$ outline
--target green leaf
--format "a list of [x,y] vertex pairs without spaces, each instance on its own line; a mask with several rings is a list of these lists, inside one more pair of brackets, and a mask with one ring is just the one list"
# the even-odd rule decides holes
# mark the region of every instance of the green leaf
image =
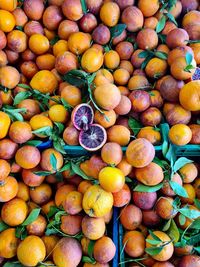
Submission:
[[37,171],[33,173],[39,176],[46,176],[52,174],[52,172],[48,171]]
[[86,263],[90,263],[95,264],[96,263],[95,259],[91,258],[87,256],[83,256],[82,258],[82,262]]
[[167,13],[166,15],[170,21],[176,25],[177,26],[178,26],[177,22],[174,17],[171,13]]
[[61,216],[66,215],[68,214],[64,211],[58,211],[55,215],[55,221],[58,223],[60,223],[61,219]]
[[23,92],[20,92],[15,96],[13,105],[18,105],[21,101],[26,99],[30,97],[32,94],[31,92],[27,91]]
[[36,130],[32,131],[32,133],[37,134],[45,135],[46,136],[50,136],[52,133],[52,127],[48,126],[44,126],[46,127],[42,127]]
[[50,163],[54,171],[58,170],[57,169],[57,159],[55,155],[54,154],[53,152],[50,156]]
[[26,267],[23,265],[19,262],[7,262],[2,266],[5,267]]
[[147,242],[152,245],[158,245],[162,243],[162,241],[160,241],[152,239],[146,239],[146,243]]
[[66,74],[62,76],[62,80],[67,82],[71,84],[72,85],[79,87],[86,87],[87,85],[86,77],[82,77],[72,73],[73,72],[70,72],[66,73]]
[[66,150],[65,152],[64,147],[65,144],[63,140],[64,139],[58,138],[57,140],[53,141],[53,146],[56,150],[62,154],[66,154]]
[[200,230],[200,218],[199,218],[194,221],[193,222],[191,226],[189,227],[192,229],[196,229]]
[[171,223],[172,219],[169,219],[165,225],[164,226],[162,230],[165,231],[169,230]]
[[190,236],[190,238],[187,242],[188,245],[194,245],[200,243],[200,233],[197,234],[193,236]]
[[130,117],[128,121],[128,125],[133,132],[135,136],[136,135],[137,135],[141,129],[143,127],[141,123],[135,119],[131,117]]
[[31,87],[29,85],[25,84],[18,84],[18,88],[19,87],[26,89],[31,89]]
[[165,44],[166,42],[166,35],[162,34],[158,34],[159,39],[161,40],[162,44]]
[[37,147],[38,146],[43,143],[42,141],[38,140],[32,140],[28,141],[24,144]]
[[196,68],[194,66],[190,64],[191,65],[187,65],[184,69],[185,72],[187,72],[191,73],[191,70]]
[[174,242],[178,242],[180,237],[180,234],[177,226],[173,219],[172,218],[170,226],[167,232],[167,233],[172,240],[174,240]]
[[153,160],[153,162],[157,164],[163,169],[167,168],[165,167],[169,168],[169,165],[167,161],[161,160],[159,158],[155,157]]
[[146,58],[143,62],[141,66],[141,69],[145,69],[145,68],[150,60],[154,57],[150,55],[146,57]]
[[145,252],[151,256],[153,256],[158,254],[162,251],[163,247],[152,247],[148,248],[145,248]]
[[157,51],[154,53],[156,57],[164,60],[167,60],[168,56],[167,53],[159,51]]
[[169,180],[169,183],[171,187],[176,194],[180,196],[185,197],[187,198],[188,196],[187,192],[181,185],[176,182],[171,180],[170,182]]
[[149,51],[147,50],[140,52],[138,56],[140,58],[147,58],[145,57],[149,56]]
[[149,231],[150,235],[154,238],[152,239],[162,242],[162,240],[150,230]]
[[91,259],[93,257],[93,253],[95,242],[94,240],[90,240],[88,247],[88,254]]
[[163,183],[161,183],[155,186],[148,186],[140,184],[135,187],[134,190],[134,191],[141,192],[155,192],[161,189],[163,185]]
[[189,207],[184,207],[177,210],[186,217],[191,219],[195,219],[199,217],[200,215],[200,211],[196,210],[189,209]]
[[58,233],[57,229],[55,228],[46,228],[45,235],[48,236],[53,235],[57,235]]
[[196,207],[200,210],[200,200],[196,198],[195,200],[194,198],[194,203]]
[[0,221],[0,232],[1,232],[9,228],[9,226],[2,221]]
[[26,219],[22,224],[22,226],[26,226],[32,223],[38,218],[39,214],[40,214],[41,208],[36,208],[32,210],[29,215]]
[[15,236],[20,239],[23,240],[28,236],[28,233],[25,227],[26,226],[20,226],[22,225],[16,227]]
[[76,174],[82,177],[83,179],[88,180],[94,180],[92,177],[88,176],[82,171],[78,165],[79,164],[76,164],[72,162],[71,163],[72,171]]
[[88,9],[87,10],[87,5],[85,0],[80,0],[82,8],[84,14],[86,14]]
[[126,29],[127,25],[125,24],[118,24],[115,26],[110,28],[111,39],[113,39],[118,36]]
[[184,166],[189,163],[193,163],[193,161],[188,159],[184,157],[182,157],[178,159],[174,164],[173,168],[174,172],[176,172]]
[[200,246],[198,247],[194,247],[194,249],[199,255],[200,253]]
[[60,39],[58,35],[57,35],[51,40],[50,41],[50,45],[52,46],[56,44]]
[[190,65],[191,64],[193,59],[193,55],[191,53],[187,52],[185,56],[186,61],[187,65]]
[[157,24],[156,28],[156,32],[159,33],[164,29],[166,22],[166,16],[163,15]]
[[58,133],[60,136],[61,132],[62,134],[65,128],[63,124],[58,122],[54,122],[54,123],[58,130]]
[[174,165],[174,163],[176,159],[176,157],[175,152],[172,145],[170,144],[169,148],[165,156],[167,160],[168,159],[171,163],[171,165],[175,166]]
[[53,216],[58,212],[61,210],[59,208],[55,206],[51,206],[49,211],[47,215],[48,219],[49,218]]
[[125,178],[126,183],[132,183],[134,181],[131,179],[132,178],[126,177]]

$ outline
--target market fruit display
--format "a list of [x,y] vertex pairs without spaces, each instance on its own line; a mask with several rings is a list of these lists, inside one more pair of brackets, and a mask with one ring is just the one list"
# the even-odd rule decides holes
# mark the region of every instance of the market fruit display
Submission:
[[[178,149],[192,149],[199,152],[200,138],[200,8],[198,0],[151,0],[96,0],[0,0],[0,266],[8,267],[19,266],[46,266],[69,267],[111,266],[117,254],[120,260],[119,264],[129,266],[163,266],[196,267],[200,266],[199,249],[199,164],[197,159],[175,154]],[[116,246],[112,225],[119,223],[123,230],[122,247]],[[113,221],[113,212],[120,215]]]

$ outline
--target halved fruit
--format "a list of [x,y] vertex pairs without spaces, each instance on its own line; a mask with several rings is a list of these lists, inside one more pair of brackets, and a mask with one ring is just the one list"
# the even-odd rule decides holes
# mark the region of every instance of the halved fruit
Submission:
[[75,128],[79,130],[88,130],[89,125],[92,124],[94,116],[94,114],[93,110],[90,105],[84,103],[84,104],[77,105],[73,110],[71,115],[71,119]]
[[81,131],[79,137],[79,142],[82,147],[89,151],[95,151],[99,149],[105,144],[107,139],[107,135],[106,131],[103,127],[98,124],[90,124],[88,130],[84,131],[84,130]]

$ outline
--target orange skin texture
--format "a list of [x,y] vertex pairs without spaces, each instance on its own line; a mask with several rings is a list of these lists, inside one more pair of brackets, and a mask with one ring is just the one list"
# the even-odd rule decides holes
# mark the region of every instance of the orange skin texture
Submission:
[[7,202],[9,201],[17,195],[18,189],[18,185],[17,181],[14,177],[10,176],[8,176],[0,186],[0,201],[3,202]]
[[158,58],[152,58],[148,63],[145,69],[145,71],[148,77],[152,78],[159,77],[159,78],[165,75],[168,66],[166,61]]
[[0,9],[0,18],[1,16],[0,30],[1,30],[6,33],[9,32],[11,32],[15,26],[15,18],[12,14],[12,13],[6,10]]
[[2,182],[4,180],[8,177],[11,170],[11,166],[10,166],[9,162],[5,161],[7,160],[0,159],[0,182]]
[[29,123],[25,122],[16,121],[11,124],[9,131],[9,136],[13,142],[21,144],[26,142],[32,138],[32,131],[31,127]]
[[1,217],[4,222],[10,226],[16,226],[21,224],[26,219],[28,212],[28,207],[25,201],[22,201],[24,200],[17,198],[15,198],[4,204],[1,210]]
[[116,84],[121,85],[125,85],[127,84],[130,77],[130,75],[128,71],[122,68],[120,68],[116,70],[115,71],[113,74],[114,80]]
[[131,7],[127,7],[122,13],[121,17],[122,23],[128,24],[127,25],[127,30],[133,32],[137,32],[143,26],[144,18],[142,12],[138,8],[134,6],[129,6]]
[[[176,195],[174,191],[172,189],[168,181],[166,180],[165,179],[163,185],[162,189],[161,189],[164,194],[168,196],[172,197]],[[181,186],[182,186],[183,182],[181,176],[177,173],[176,173],[172,176],[171,180],[177,183]]]
[[63,205],[63,201],[64,201],[66,196],[69,192],[77,190],[75,189],[77,188],[73,185],[65,185],[61,186],[56,192],[55,197],[55,203],[58,208],[61,205]]
[[180,172],[182,177],[183,177],[183,182],[186,183],[192,183],[196,178],[198,174],[198,170],[194,163],[188,163],[182,167],[179,171]]
[[54,248],[59,241],[59,237],[55,235],[50,235],[52,236],[44,236],[42,237],[42,241],[43,241],[46,248],[46,255],[49,255],[50,260],[52,257],[52,253]]
[[101,218],[92,218],[88,216],[85,216],[82,221],[81,228],[82,226],[82,231],[85,236],[91,240],[96,240],[100,238],[104,235],[106,228],[105,223],[103,217]]
[[17,30],[13,30],[12,32],[8,33],[7,38],[7,44],[9,48],[15,52],[20,53],[26,50],[27,46],[27,37],[25,33],[21,31]]
[[192,139],[190,141],[191,144],[200,144],[200,126],[196,124],[191,124],[193,125],[189,125],[190,128],[192,132]]
[[120,62],[120,57],[118,53],[116,52],[118,51],[112,50],[109,51],[104,54],[104,63],[107,68],[111,69],[115,69],[119,66]]
[[158,36],[156,32],[154,30],[146,28],[146,29],[141,30],[138,34],[136,40],[140,49],[151,49],[149,50],[156,48],[158,44]]
[[131,43],[127,41],[121,41],[123,42],[119,42],[115,48],[115,49],[119,55],[121,60],[126,60],[130,59],[131,56],[134,50],[132,43]]
[[79,30],[79,28],[76,22],[75,21],[67,20],[63,20],[59,25],[58,30],[58,34],[60,38],[64,40],[68,40],[69,37],[71,33],[76,32],[80,31]]
[[7,259],[11,258],[15,256],[16,256],[17,252],[17,247],[19,243],[19,239],[15,237],[15,230],[14,228],[10,228],[5,230],[0,233],[0,253],[1,257],[3,257]]
[[191,64],[193,67],[190,72],[187,72],[183,69],[185,69],[187,65],[185,57],[178,57],[175,62],[174,60],[170,68],[171,73],[173,77],[179,80],[186,80],[190,78],[191,78],[195,71],[196,66],[196,62],[193,60],[191,63]]
[[44,233],[47,225],[46,219],[41,215],[39,215],[36,220],[27,226],[26,228],[28,232],[28,235],[36,235],[41,237]]
[[122,159],[123,154],[120,145],[114,142],[107,142],[103,147],[101,151],[101,157],[104,162],[108,164],[114,164],[116,165],[120,163]]
[[107,131],[108,142],[111,142],[119,144],[121,146],[125,146],[129,143],[130,139],[130,130],[125,127],[126,126],[118,125],[113,125],[115,126],[111,126]]
[[72,191],[67,194],[63,202],[63,205],[64,209],[68,214],[73,215],[78,214],[82,209],[82,199],[83,197],[81,193],[77,191]]
[[18,8],[17,8],[11,13],[14,15],[17,27],[18,26],[22,26],[22,27],[27,23],[28,19],[28,18],[23,10],[24,9]]
[[142,168],[143,167],[147,166],[153,159],[155,155],[155,151],[153,146],[150,142],[143,138],[139,138],[131,142],[128,146],[126,152],[126,156],[128,163],[129,163],[134,167]]
[[178,29],[174,29],[170,31],[167,35],[167,37],[166,42],[169,48],[171,49],[175,48],[179,46],[183,46],[186,45],[188,40],[189,40],[189,36],[187,32],[183,29],[182,29],[176,28]]
[[18,149],[15,155],[15,159],[17,164],[23,168],[26,169],[31,169],[35,167],[39,164],[41,157],[39,150],[35,147],[26,145]]
[[129,96],[129,98],[132,104],[132,110],[135,112],[142,112],[146,110],[150,105],[150,98],[149,94],[145,91],[141,90],[133,90]]
[[161,136],[160,132],[154,130],[154,127],[148,126],[146,126],[141,129],[137,135],[137,138],[144,138],[148,140],[149,142],[153,144],[153,145],[158,144],[161,142]]
[[53,55],[49,54],[43,54],[45,55],[41,55],[36,58],[36,63],[39,69],[42,70],[52,70],[55,66],[55,57]]
[[57,245],[54,249],[53,254],[53,260],[56,265],[61,266],[70,266],[74,267],[78,265],[79,264],[81,260],[82,254],[81,246],[77,240],[73,238],[65,237],[66,238],[61,238]]
[[193,111],[199,111],[200,109],[200,103],[199,99],[200,95],[200,81],[198,80],[194,81],[192,81],[188,83],[181,89],[179,97],[180,102],[183,107],[188,110]]
[[120,217],[120,221],[123,226],[126,230],[133,230],[137,229],[142,222],[142,211],[136,206],[132,204],[130,204],[126,206],[121,210]]
[[42,205],[48,202],[50,199],[52,195],[52,190],[50,186],[50,185],[44,183],[39,186],[32,189],[30,189],[30,196],[33,202],[34,202],[39,205]]
[[19,82],[20,80],[20,75],[17,69],[11,66],[5,66],[0,69],[0,82],[2,86],[4,86],[9,89],[13,89]]
[[68,47],[69,51],[77,55],[83,54],[86,50],[90,48],[90,43],[91,39],[86,33],[80,32],[76,32],[78,33],[73,33],[69,36],[68,43]]
[[142,12],[145,17],[150,17],[154,15],[158,10],[159,8],[159,1],[155,0],[151,1],[151,3],[147,0],[139,0],[138,5],[139,8]]
[[172,205],[173,203],[173,199],[169,197],[160,197],[157,201],[155,206],[155,210],[157,214],[157,215],[166,220],[167,220],[171,219],[175,217],[177,213],[176,209],[175,211]]
[[120,102],[116,108],[114,109],[117,114],[120,115],[125,115],[129,113],[131,109],[131,102],[129,98],[127,96],[123,95],[122,94]]
[[23,8],[25,12],[29,19],[34,20],[39,20],[43,17],[42,16],[44,9],[44,5],[42,1],[38,0],[26,0],[24,5]]
[[144,51],[142,49],[138,49],[134,51],[131,57],[131,62],[133,66],[133,67],[138,68],[140,68],[145,59],[143,58],[139,58],[139,54]]
[[158,19],[157,18],[152,16],[152,17],[145,18],[144,22],[144,26],[145,28],[149,28],[153,30],[155,30],[158,22]]
[[26,114],[23,114],[23,116],[25,120],[29,120],[35,115],[36,115],[40,113],[40,108],[38,102],[32,99],[24,99],[26,100],[22,100],[17,106],[19,108],[26,108]]
[[133,168],[127,161],[125,155],[120,162],[116,167],[120,169],[124,174],[126,176],[128,176],[131,172]]
[[[166,261],[171,258],[172,255],[174,251],[174,248],[173,243],[170,243],[165,246],[164,247],[161,252],[156,255],[152,256],[155,260],[162,261]],[[167,242],[171,240],[169,236],[163,232],[159,231],[154,231],[153,233],[160,238],[163,242]],[[148,248],[153,246],[147,242],[146,241],[146,247]],[[150,234],[148,237],[147,235],[147,239],[153,239]]]
[[18,191],[16,197],[21,199],[25,201],[25,202],[29,200],[30,196],[29,195],[29,188],[26,184],[22,182],[18,182]]
[[131,77],[128,83],[128,89],[131,90],[135,90],[141,88],[141,87],[148,88],[149,84],[149,82],[146,77],[139,75],[135,75]]
[[113,83],[114,81],[113,75],[106,69],[99,69],[101,70],[97,71],[97,73],[95,77],[94,81],[93,81],[96,86],[102,85],[106,83]]
[[100,17],[103,23],[107,26],[111,27],[115,26],[118,22],[120,15],[120,11],[119,7],[116,3],[112,2],[108,2],[103,4],[100,10]]
[[131,193],[129,188],[126,183],[120,191],[113,193],[114,203],[113,205],[116,207],[122,207],[126,205],[130,202],[131,198]]
[[142,113],[140,117],[140,119],[143,125],[146,126],[152,126],[159,125],[162,119],[162,114],[158,108],[154,107],[150,107]]
[[[116,121],[117,116],[116,115],[115,111],[113,110],[108,111],[104,111],[104,114],[102,114],[97,110],[96,109],[94,116],[94,118],[95,122],[99,124],[105,128],[108,128],[114,125]],[[109,119],[107,120],[106,121],[106,116]]]
[[181,47],[177,47],[173,49],[170,52],[169,50],[168,58],[167,60],[169,65],[171,66],[174,61],[176,61],[177,58],[181,57],[185,57],[186,53],[190,53],[193,57],[194,54],[192,49],[190,48],[192,47],[186,46],[179,46]]
[[46,255],[46,249],[44,243],[41,238],[38,237],[33,235],[29,235],[31,236],[26,237],[19,245],[17,249],[17,256],[19,260],[23,265],[30,266],[36,266],[39,262],[43,261]]
[[49,30],[56,30],[61,22],[63,17],[62,18],[62,13],[60,8],[56,6],[50,6],[46,8],[43,14],[43,23],[45,27]]
[[183,124],[177,124],[173,126],[172,126],[169,132],[169,138],[173,144],[175,144],[181,146],[185,145],[189,143],[192,137],[192,133],[190,129],[187,125]]
[[81,4],[79,0],[64,0],[64,2],[62,4],[62,10],[63,14],[67,17],[67,19],[74,21],[76,21],[80,19],[83,15]]
[[99,70],[103,64],[103,55],[102,51],[101,51],[97,49],[92,47],[85,51],[85,52],[82,57],[81,61],[81,65],[84,70],[89,73],[92,73]]
[[62,216],[61,219],[61,225],[60,227],[62,231],[63,232],[69,235],[74,235],[78,234],[81,230],[81,223],[83,218],[82,215],[69,215],[65,216]]
[[96,241],[94,247],[94,258],[99,262],[103,264],[105,264],[109,262],[114,258],[116,250],[115,244],[113,243],[112,239],[106,236],[103,236],[103,237]]
[[139,257],[142,255],[143,255],[145,247],[145,238],[144,236],[141,232],[137,231],[127,231],[124,236],[123,239],[123,244],[127,244],[125,246],[125,251],[129,256],[134,257]]
[[196,196],[195,188],[190,184],[183,184],[183,187],[187,193],[188,197],[181,197],[181,199],[182,203],[191,204],[195,203],[194,202],[194,200]]

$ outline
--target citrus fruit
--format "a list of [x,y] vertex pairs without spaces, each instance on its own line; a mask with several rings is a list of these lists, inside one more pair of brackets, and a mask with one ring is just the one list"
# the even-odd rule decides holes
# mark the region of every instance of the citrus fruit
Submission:
[[73,125],[77,128],[75,129],[82,130],[88,130],[89,126],[90,125],[91,125],[93,121],[94,115],[93,109],[87,104],[79,104],[81,105],[77,105],[73,110],[73,111],[71,115],[71,119],[73,123]]

